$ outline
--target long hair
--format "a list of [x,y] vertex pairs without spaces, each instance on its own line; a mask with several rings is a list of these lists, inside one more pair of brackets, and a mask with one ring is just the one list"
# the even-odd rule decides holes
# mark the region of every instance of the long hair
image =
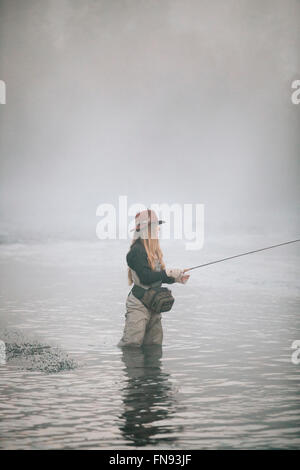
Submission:
[[[137,241],[137,238],[140,238],[143,244],[147,254],[148,262],[152,270],[155,270],[155,261],[158,260],[161,265],[161,269],[165,269],[165,264],[163,260],[163,254],[161,250],[159,241],[158,237],[153,239],[151,236],[151,227],[149,223],[148,228],[148,238],[139,237],[138,232],[135,232],[135,235],[132,241],[130,247]],[[128,284],[131,285],[133,284],[132,276],[130,268],[128,268]]]

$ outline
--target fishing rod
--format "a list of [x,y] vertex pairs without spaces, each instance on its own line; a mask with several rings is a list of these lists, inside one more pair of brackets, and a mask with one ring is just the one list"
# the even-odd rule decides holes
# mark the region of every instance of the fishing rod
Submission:
[[250,251],[232,256],[217,260],[206,263],[189,268],[185,269],[184,272],[190,271],[195,269],[213,264],[219,263],[227,260],[243,256],[262,251],[266,250],[285,245],[298,242],[300,241],[300,239],[295,239],[297,240],[293,240],[286,242],[270,246],[255,250]]

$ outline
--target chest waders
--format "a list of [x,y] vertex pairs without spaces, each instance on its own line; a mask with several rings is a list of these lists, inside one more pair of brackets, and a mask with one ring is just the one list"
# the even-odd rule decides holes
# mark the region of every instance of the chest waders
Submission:
[[[135,347],[140,347],[142,344],[147,345],[155,344],[162,345],[163,333],[161,321],[161,313],[154,313],[148,308],[133,294],[133,290],[138,288],[145,289],[149,289],[149,287],[161,287],[162,282],[158,281],[147,286],[142,284],[136,272],[130,268],[134,285],[127,297],[126,304],[125,325],[123,335],[118,344],[119,347],[124,347],[128,346]],[[161,267],[157,260],[155,270],[159,271]]]

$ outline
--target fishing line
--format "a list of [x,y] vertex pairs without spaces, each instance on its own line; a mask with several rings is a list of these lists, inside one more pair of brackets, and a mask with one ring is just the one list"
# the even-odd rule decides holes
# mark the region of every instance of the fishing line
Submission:
[[218,263],[235,258],[243,256],[262,251],[266,250],[285,245],[298,242],[300,241],[300,239],[295,239],[297,240],[293,240],[286,242],[274,245],[251,251],[239,254],[221,259],[202,264],[200,265],[185,269],[184,271],[186,272],[195,269],[213,264]]

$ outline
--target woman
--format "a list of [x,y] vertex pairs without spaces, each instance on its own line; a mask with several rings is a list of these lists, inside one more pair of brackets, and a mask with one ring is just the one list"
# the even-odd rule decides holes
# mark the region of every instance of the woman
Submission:
[[[187,282],[189,275],[184,274],[184,270],[178,269],[165,269],[162,252],[160,247],[158,238],[159,226],[163,221],[158,219],[153,210],[148,209],[135,215],[135,232],[131,246],[126,258],[128,266],[128,275],[129,285],[134,284],[145,289],[152,287],[159,287],[164,283],[171,284],[175,282],[183,283]],[[127,298],[126,305],[127,311],[125,315],[126,318],[123,336],[118,345],[119,347],[148,345],[153,344],[162,344],[163,334],[161,320],[161,314],[152,312],[136,297],[131,290]]]

